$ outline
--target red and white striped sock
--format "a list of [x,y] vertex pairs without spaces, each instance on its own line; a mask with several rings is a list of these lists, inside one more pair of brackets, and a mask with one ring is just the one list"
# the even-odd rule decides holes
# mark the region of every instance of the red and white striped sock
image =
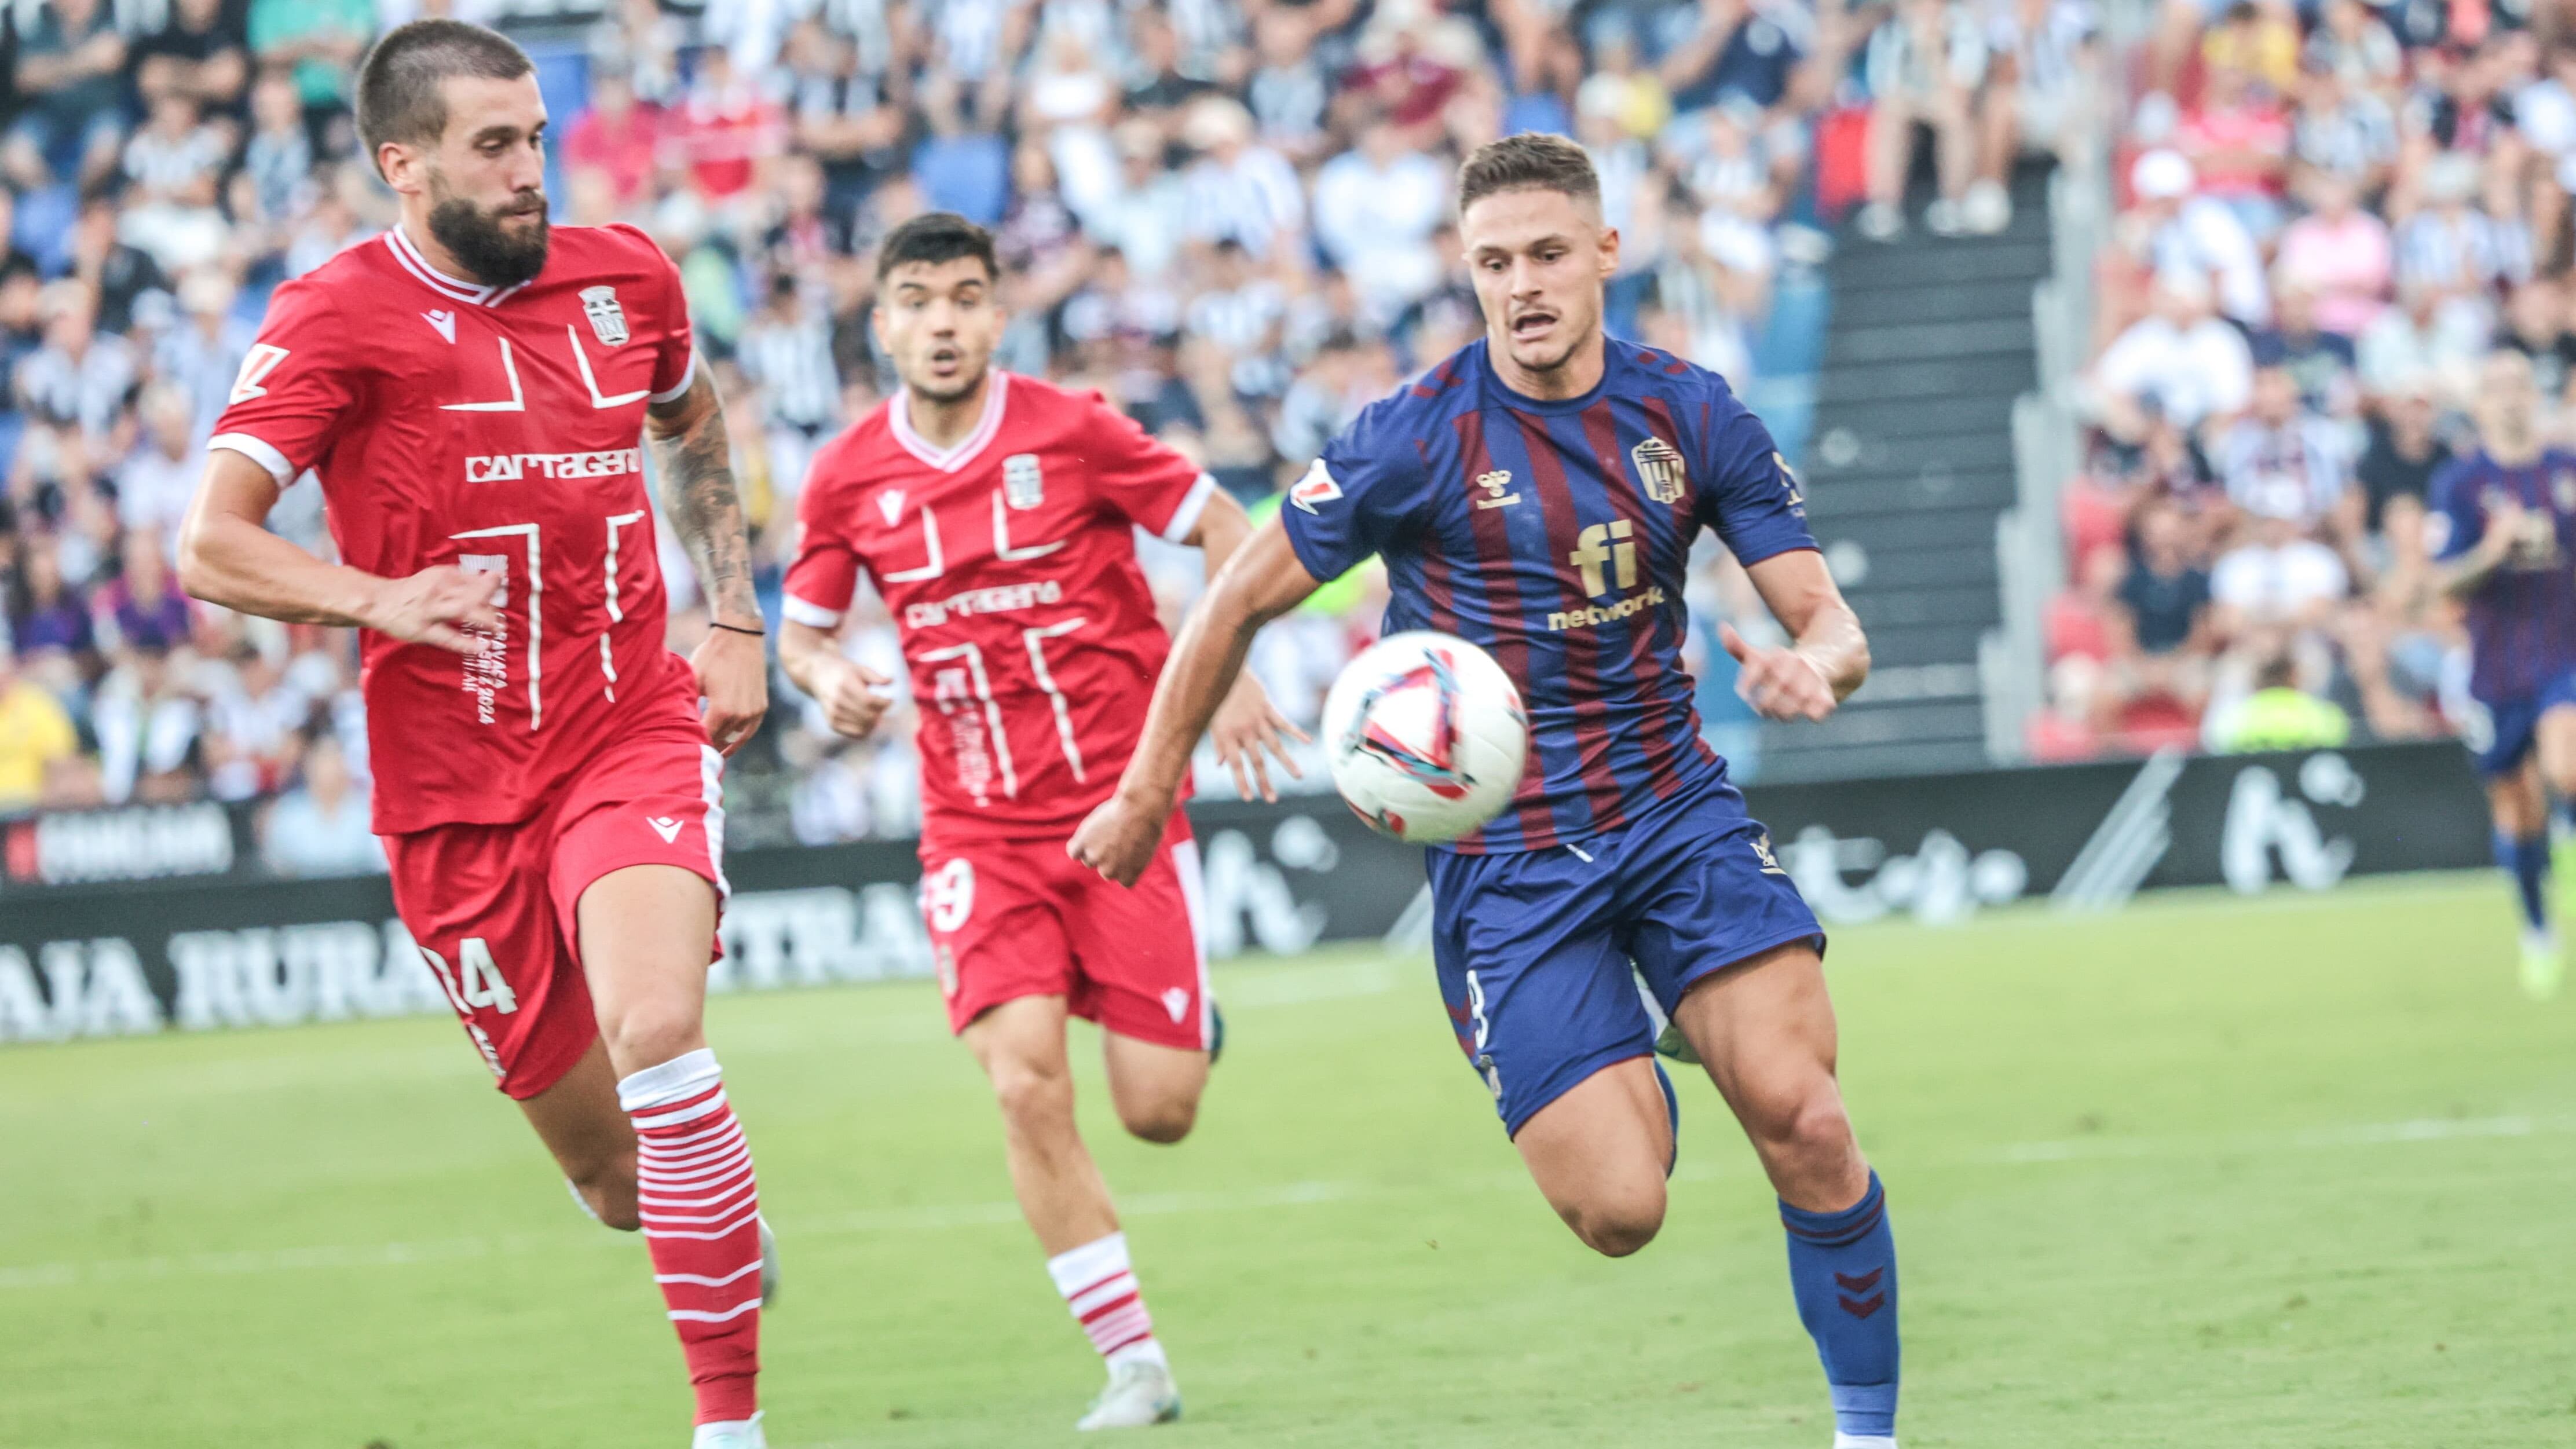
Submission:
[[638,1133],[638,1212],[652,1263],[692,1377],[699,1423],[749,1420],[755,1412],[761,1263],[755,1173],[744,1135],[728,1104],[713,1051],[703,1048],[621,1079],[618,1097]]
[[1096,1350],[1113,1366],[1133,1356],[1166,1363],[1162,1346],[1154,1337],[1152,1323],[1131,1266],[1124,1232],[1116,1232],[1048,1259],[1048,1272]]

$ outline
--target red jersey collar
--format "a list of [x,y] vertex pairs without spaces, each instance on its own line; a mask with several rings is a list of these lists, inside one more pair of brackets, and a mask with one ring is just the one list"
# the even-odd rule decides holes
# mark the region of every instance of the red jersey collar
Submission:
[[897,442],[920,461],[943,472],[954,473],[963,468],[985,449],[999,432],[1010,374],[996,367],[989,372],[990,381],[983,410],[973,431],[954,447],[943,451],[923,439],[909,423],[909,389],[899,390],[888,408],[890,430]]

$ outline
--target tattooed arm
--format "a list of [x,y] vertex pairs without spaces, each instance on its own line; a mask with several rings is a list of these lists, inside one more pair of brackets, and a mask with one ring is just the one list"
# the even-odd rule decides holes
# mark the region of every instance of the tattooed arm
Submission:
[[766,659],[761,637],[765,623],[754,596],[746,525],[730,467],[730,444],[712,378],[701,368],[688,390],[675,400],[648,409],[647,435],[655,453],[664,511],[695,567],[715,625],[690,660],[706,703],[705,724],[715,746],[728,755],[752,735],[766,711]]

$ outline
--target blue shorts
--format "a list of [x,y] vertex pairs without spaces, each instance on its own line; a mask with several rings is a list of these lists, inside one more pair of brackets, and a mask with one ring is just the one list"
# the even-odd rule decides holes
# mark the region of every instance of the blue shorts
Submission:
[[2480,703],[2488,719],[2484,745],[2476,750],[2476,765],[2482,776],[2491,781],[2516,773],[2534,748],[2539,720],[2552,709],[2576,705],[2576,670],[2555,677],[2536,694],[2511,701]]
[[1655,1029],[1634,984],[1640,975],[1668,1015],[1692,986],[1719,971],[1785,943],[1825,944],[1818,921],[1771,852],[1767,832],[1746,813],[1742,794],[1722,781],[1659,806],[1650,816],[1570,846],[1478,856],[1431,850],[1428,867],[1434,902],[1433,950],[1441,990],[1460,1048],[1494,1094],[1507,1133],[1515,1134],[1538,1111],[1602,1067],[1651,1053]]

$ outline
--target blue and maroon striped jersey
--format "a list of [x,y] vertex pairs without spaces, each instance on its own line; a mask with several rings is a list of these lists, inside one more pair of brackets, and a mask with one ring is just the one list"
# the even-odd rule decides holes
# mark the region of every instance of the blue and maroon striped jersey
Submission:
[[1717,375],[1663,353],[1613,339],[1602,384],[1579,398],[1544,402],[1511,392],[1491,373],[1481,339],[1366,410],[1324,450],[1280,514],[1299,560],[1316,578],[1331,579],[1375,552],[1384,555],[1392,588],[1384,628],[1446,631],[1487,648],[1520,688],[1532,725],[1529,761],[1514,803],[1490,825],[1450,847],[1470,855],[1546,848],[1616,828],[1653,804],[1723,778],[1724,762],[1704,744],[1680,652],[1686,627],[1684,586],[1691,541],[1707,525],[1747,564],[1793,549],[1814,548],[1797,486],[1768,431]]
[[2447,465],[2431,482],[2430,542],[2437,558],[2451,559],[2473,548],[2483,536],[2491,502],[2502,495],[2516,499],[2527,512],[2554,521],[2553,546],[2518,550],[2467,599],[2466,613],[2472,648],[2471,694],[2483,703],[2494,704],[2532,698],[2561,676],[2576,670],[2576,454],[2552,448],[2527,465],[2507,468],[2482,450]]

